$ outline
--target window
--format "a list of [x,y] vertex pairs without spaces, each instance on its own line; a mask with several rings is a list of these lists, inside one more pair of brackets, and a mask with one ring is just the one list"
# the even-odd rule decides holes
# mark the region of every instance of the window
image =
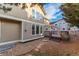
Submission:
[[65,28],[62,29],[65,30]]
[[48,30],[48,28],[45,29]]
[[32,9],[32,17],[38,20],[44,19],[43,18],[43,16],[38,12],[34,9]]
[[32,10],[32,17],[35,18],[36,18],[36,12],[33,8]]
[[13,5],[13,3],[10,3],[10,5]]
[[42,33],[42,25],[40,28],[40,33]]
[[54,25],[57,26],[57,24]]
[[36,25],[36,34],[39,34],[39,25]]
[[33,23],[32,28],[32,35],[36,34],[35,33],[35,25]]
[[36,16],[37,20],[42,20],[43,18],[43,17],[40,13],[36,12],[37,18]]

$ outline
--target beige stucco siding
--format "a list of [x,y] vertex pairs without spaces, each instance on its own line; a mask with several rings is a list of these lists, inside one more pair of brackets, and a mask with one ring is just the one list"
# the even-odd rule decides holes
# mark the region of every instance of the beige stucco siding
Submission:
[[18,40],[22,39],[21,38],[21,23],[17,22],[18,21],[5,20],[2,19],[2,21],[0,18],[1,22],[1,38],[0,43],[5,42],[13,41]]
[[0,10],[0,14],[4,15],[7,16],[5,15],[9,16],[22,19],[27,19],[27,13],[24,9],[20,9],[22,8],[16,6],[12,6],[12,10],[10,11],[4,12],[1,8]]
[[[10,16],[16,18],[18,18],[31,21],[33,22],[42,23],[43,25],[44,21],[42,20],[35,19],[31,17],[28,18],[27,11],[18,7],[14,6],[11,7],[13,7],[11,11],[7,11],[6,13],[2,10],[0,10],[0,14],[5,16],[9,16],[10,18]],[[32,12],[31,11],[31,13],[32,13]]]
[[23,22],[23,39],[27,39],[32,36],[32,24],[27,22]]
[[37,24],[38,25],[39,25],[39,29],[40,31],[40,26],[42,26],[42,33],[44,31],[43,28],[44,26],[40,24],[32,23],[24,22],[23,23],[23,40],[27,40],[27,41],[32,39],[35,38],[41,37],[41,34],[39,30],[39,34],[36,34],[36,29],[35,30],[35,34],[33,36],[32,33],[32,25],[34,24],[35,25],[35,29]]
[[1,19],[0,21],[0,41],[1,39]]

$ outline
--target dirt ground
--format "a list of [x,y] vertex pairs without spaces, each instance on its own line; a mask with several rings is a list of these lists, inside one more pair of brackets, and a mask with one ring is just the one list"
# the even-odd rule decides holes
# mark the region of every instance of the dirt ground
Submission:
[[[79,56],[79,40],[77,40],[69,42],[65,42],[61,41],[59,42],[51,40],[48,40],[47,38],[44,39],[47,39],[47,41],[43,40],[42,40],[41,44],[38,45],[35,49],[31,51],[31,55],[42,56]],[[27,55],[27,54],[26,53],[26,55]]]
[[77,36],[75,40],[71,40],[70,42],[56,41],[52,39],[53,40],[49,40],[49,38],[45,38],[47,37],[36,40],[28,42],[22,43],[16,43],[16,47],[5,51],[1,53],[0,54],[2,56],[79,56],[79,39]]

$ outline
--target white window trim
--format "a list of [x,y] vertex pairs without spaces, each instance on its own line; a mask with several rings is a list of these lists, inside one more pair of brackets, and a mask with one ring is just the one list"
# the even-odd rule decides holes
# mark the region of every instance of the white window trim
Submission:
[[[31,24],[33,25],[32,26],[34,25],[34,30],[35,32],[36,30],[35,26],[36,28],[35,24]],[[31,35],[34,36],[36,35],[36,32],[33,34]]]
[[[35,34],[31,36],[34,36],[43,34],[43,26],[45,25],[39,24],[35,24],[33,22],[32,25],[34,24],[35,25]],[[36,26],[39,25],[39,34],[36,34]],[[42,33],[40,32],[40,28],[42,25]]]
[[39,35],[40,33],[40,25],[38,24],[35,25],[38,26],[39,26],[39,33],[35,35]]
[[[43,27],[44,26],[40,25],[40,35],[44,32],[43,31]],[[41,29],[42,31],[42,32],[41,34]],[[42,29],[41,28],[42,26]]]

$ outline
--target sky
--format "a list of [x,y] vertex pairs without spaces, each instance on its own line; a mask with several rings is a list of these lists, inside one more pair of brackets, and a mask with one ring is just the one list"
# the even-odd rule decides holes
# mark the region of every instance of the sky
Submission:
[[63,19],[62,13],[64,12],[59,8],[62,4],[63,3],[48,3],[44,5],[44,9],[47,14],[48,15],[46,15],[50,22],[55,22],[61,19]]

